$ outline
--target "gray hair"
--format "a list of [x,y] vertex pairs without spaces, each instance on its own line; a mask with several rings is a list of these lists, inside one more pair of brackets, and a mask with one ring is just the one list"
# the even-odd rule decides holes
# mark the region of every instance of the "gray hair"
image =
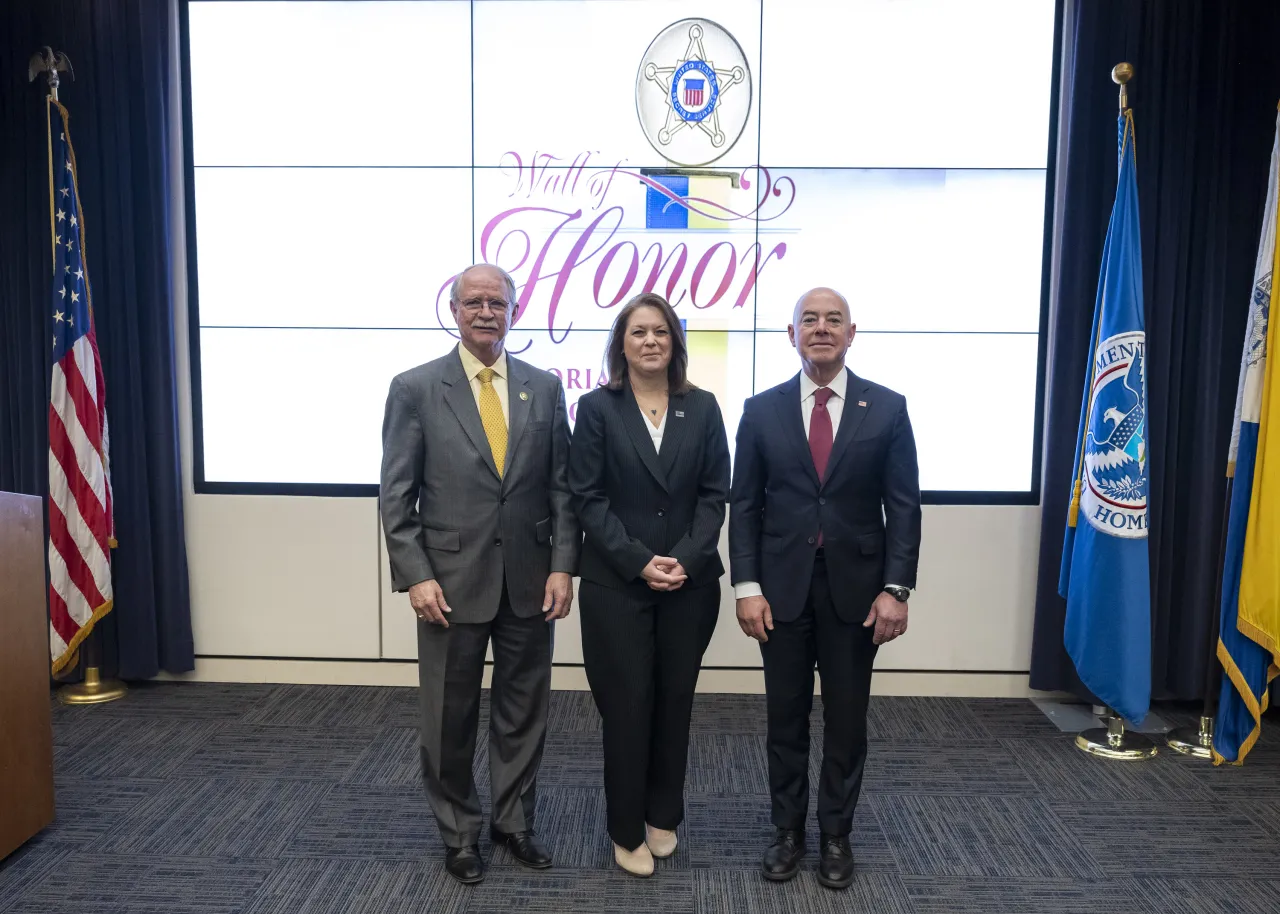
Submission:
[[472,270],[483,267],[491,269],[499,273],[505,282],[509,290],[509,302],[514,305],[516,298],[516,284],[510,275],[503,269],[493,264],[485,263],[479,263],[468,266],[457,274],[452,283],[450,293],[450,302],[457,302],[462,281],[466,274]]

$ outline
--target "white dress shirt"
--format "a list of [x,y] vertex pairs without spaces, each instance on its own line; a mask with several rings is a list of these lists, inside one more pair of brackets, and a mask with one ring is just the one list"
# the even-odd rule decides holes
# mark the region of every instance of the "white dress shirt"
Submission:
[[508,391],[508,371],[505,350],[491,366],[486,366],[460,343],[458,353],[466,376],[469,382],[478,408],[480,404],[481,382],[478,377],[479,372],[486,367],[492,368],[495,373],[492,383],[501,404],[504,421],[509,429],[510,423],[510,415]]
[[[828,399],[826,407],[831,421],[833,440],[838,431],[845,401],[848,375],[847,371],[843,370],[827,386],[832,392],[832,396]],[[816,391],[820,387],[801,371],[800,378],[801,412],[807,440],[810,433],[810,426]]]
[[[833,394],[827,401],[826,408],[831,421],[833,442],[838,431],[845,403],[848,375],[847,371],[841,370],[828,386]],[[802,371],[800,375],[800,405],[806,439],[810,433],[810,426],[816,391],[821,388]],[[762,595],[762,589],[759,583],[754,581],[743,581],[734,586],[736,599]]]
[[664,412],[662,418],[657,426],[654,426],[649,415],[637,404],[644,419],[645,425],[649,433],[654,446],[655,452],[660,452],[661,445],[666,423],[667,416],[670,411],[669,407]]

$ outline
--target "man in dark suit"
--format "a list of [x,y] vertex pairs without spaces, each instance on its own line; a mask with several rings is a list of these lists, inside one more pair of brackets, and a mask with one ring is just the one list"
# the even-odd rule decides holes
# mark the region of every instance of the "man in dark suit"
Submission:
[[391,382],[384,421],[380,503],[394,590],[408,593],[417,616],[422,713],[421,759],[427,795],[446,845],[447,872],[466,884],[481,881],[484,871],[478,845],[482,814],[472,773],[482,676],[488,643],[493,645],[489,754],[492,789],[491,839],[506,844],[519,863],[536,868],[551,866],[551,856],[534,834],[535,786],[547,723],[552,652],[552,622],[569,614],[581,538],[566,479],[570,438],[564,394],[558,378],[505,354],[504,339],[517,305],[513,281],[504,271],[484,263],[462,271],[453,284],[450,302],[462,343],[445,356],[401,374]]
[[767,697],[769,777],[776,838],[763,857],[763,876],[776,882],[794,878],[806,849],[804,831],[808,803],[809,725],[816,662],[822,681],[824,740],[817,813],[821,834],[820,884],[841,889],[852,883],[854,867],[848,840],[867,753],[866,716],[873,662],[878,646],[901,635],[907,629],[909,589],[915,586],[920,538],[921,511],[915,443],[903,396],[852,374],[843,363],[856,331],[846,299],[832,289],[816,288],[798,300],[788,333],[802,361],[802,371],[790,380],[747,400],[739,426],[730,504],[730,559],[740,627],[761,644]]

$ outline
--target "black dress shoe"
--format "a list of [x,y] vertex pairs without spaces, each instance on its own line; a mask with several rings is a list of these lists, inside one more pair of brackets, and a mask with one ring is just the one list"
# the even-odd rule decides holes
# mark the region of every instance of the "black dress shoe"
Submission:
[[473,884],[481,882],[484,878],[484,867],[478,846],[474,844],[457,848],[451,847],[447,849],[445,867],[448,873],[455,879],[464,884]]
[[821,837],[821,852],[817,877],[820,884],[833,889],[845,889],[852,883],[854,876],[854,861],[847,836],[839,836],[824,834]]
[[791,879],[799,872],[800,862],[806,852],[803,831],[779,828],[773,843],[766,851],[763,858],[762,871],[764,878],[773,881],[786,881]]
[[552,866],[552,856],[532,830],[507,834],[491,828],[490,835],[494,844],[505,844],[515,859],[524,866],[537,869],[544,869]]

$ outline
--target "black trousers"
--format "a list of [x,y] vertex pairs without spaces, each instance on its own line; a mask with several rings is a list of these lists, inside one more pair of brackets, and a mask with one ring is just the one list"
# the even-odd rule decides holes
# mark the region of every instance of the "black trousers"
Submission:
[[451,623],[448,628],[419,621],[418,631],[421,714],[421,759],[425,790],[446,847],[459,847],[478,843],[483,816],[473,775],[483,672],[488,644],[492,642],[494,662],[490,695],[489,756],[492,807],[490,821],[496,829],[509,833],[533,829],[536,800],[536,778],[543,750],[548,715],[554,623],[548,623],[540,612],[528,618],[514,615],[505,584],[495,619],[485,623]]
[[684,818],[683,797],[692,704],[702,658],[714,630],[719,610],[720,584],[668,592],[648,591],[648,595],[614,589],[583,581],[580,593],[582,641],[586,675],[603,721],[604,773],[608,831],[614,843],[633,851],[645,841],[645,825],[674,830]]
[[809,794],[810,723],[816,662],[822,685],[824,736],[817,811],[821,832],[841,836],[849,834],[862,782],[867,751],[866,720],[873,661],[878,647],[873,641],[873,629],[840,621],[835,612],[824,558],[816,562],[804,611],[794,622],[776,622],[767,642],[761,643],[767,698],[767,741],[773,825],[803,831],[807,814]]

